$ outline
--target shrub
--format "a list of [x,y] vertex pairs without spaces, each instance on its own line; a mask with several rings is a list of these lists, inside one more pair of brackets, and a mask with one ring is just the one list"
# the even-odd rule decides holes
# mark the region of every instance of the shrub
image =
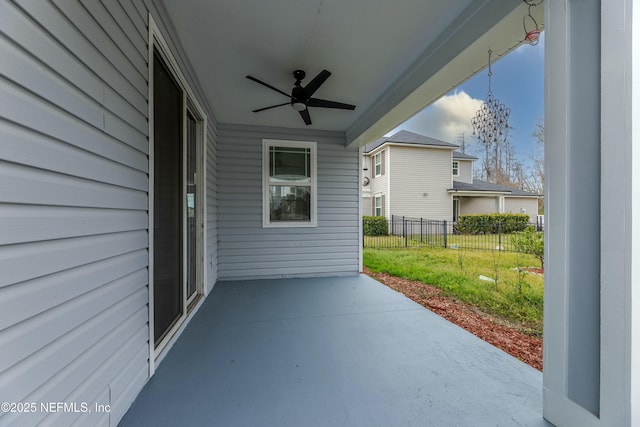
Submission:
[[388,235],[388,223],[386,217],[382,216],[363,216],[363,229],[364,235],[369,236],[381,236]]
[[536,232],[535,227],[529,226],[522,232],[517,232],[512,238],[512,243],[517,251],[532,255],[539,259],[541,264],[541,268],[544,268],[544,236],[542,233]]
[[508,213],[502,214],[494,213],[496,214],[482,214],[460,215],[455,226],[455,232],[463,234],[496,234],[500,228],[500,233],[512,233],[522,231],[526,229],[530,218],[527,214],[512,214]]

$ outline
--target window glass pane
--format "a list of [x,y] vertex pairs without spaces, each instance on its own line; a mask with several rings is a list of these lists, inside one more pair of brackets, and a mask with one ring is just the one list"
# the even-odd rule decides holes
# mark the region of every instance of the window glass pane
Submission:
[[307,183],[311,183],[311,169],[310,165],[311,159],[311,150],[307,148],[275,147],[273,146],[269,148],[269,175],[272,182],[286,182]]
[[279,221],[303,221],[307,222],[311,220],[311,188],[308,186],[298,186],[270,185],[270,219],[272,222]]

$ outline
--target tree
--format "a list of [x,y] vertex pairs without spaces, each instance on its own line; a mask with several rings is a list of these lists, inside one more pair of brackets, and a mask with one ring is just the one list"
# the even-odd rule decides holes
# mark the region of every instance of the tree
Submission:
[[[535,139],[535,145],[530,155],[529,162],[523,162],[517,155],[514,144],[511,140],[508,126],[499,139],[484,142],[478,137],[479,143],[476,147],[475,154],[482,159],[478,168],[474,169],[474,178],[494,183],[508,186],[543,195],[544,187],[544,123],[542,119],[538,119],[532,135]],[[544,212],[544,200],[539,198],[538,207],[538,212]]]
[[526,177],[525,168],[520,160],[518,159],[515,147],[509,135],[509,128],[506,128],[502,137],[497,140],[484,143],[480,142],[480,151],[479,156],[484,156],[480,171],[476,170],[475,178],[484,180],[485,181],[517,188],[524,189]]
[[[528,191],[534,192],[539,194],[543,194],[544,190],[545,175],[544,170],[544,146],[545,142],[544,133],[544,122],[542,118],[537,121],[535,129],[532,133],[536,141],[536,144],[531,154],[531,168],[526,180],[524,189]],[[539,198],[539,212],[544,213],[544,200]]]
[[541,262],[541,268],[544,268],[544,234],[537,232],[533,226],[529,226],[524,231],[515,233],[515,234],[512,238],[512,243],[516,251],[529,254],[535,256]]

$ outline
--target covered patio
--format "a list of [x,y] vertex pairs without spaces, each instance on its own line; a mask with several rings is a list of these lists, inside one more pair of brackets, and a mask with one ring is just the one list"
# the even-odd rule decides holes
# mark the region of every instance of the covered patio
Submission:
[[415,425],[452,426],[550,426],[542,417],[542,374],[367,276],[361,275],[333,278],[255,280],[218,283],[122,420],[120,426],[220,425],[225,426],[385,426]]
[[[633,0],[520,0],[294,1],[262,2],[135,0],[0,1],[0,167],[0,400],[16,410],[0,414],[0,426],[139,425],[307,426],[312,425],[544,425],[543,416],[557,427],[640,426],[640,43],[640,9]],[[545,31],[545,283],[544,376],[368,278],[357,275],[363,265],[360,198],[363,178],[360,150],[485,67],[489,48],[495,61],[521,44],[529,11]],[[102,412],[50,411],[48,406],[110,408]]]

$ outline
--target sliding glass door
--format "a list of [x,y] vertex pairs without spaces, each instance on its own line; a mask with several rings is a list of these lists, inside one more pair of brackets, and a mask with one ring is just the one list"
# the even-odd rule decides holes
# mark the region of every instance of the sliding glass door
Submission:
[[153,323],[155,349],[159,352],[185,317],[189,307],[197,298],[202,288],[200,282],[203,275],[197,270],[202,267],[202,245],[199,231],[202,227],[201,200],[198,183],[199,175],[199,143],[202,139],[202,123],[189,107],[189,99],[162,55],[154,50],[153,67],[153,148],[152,152],[153,172],[153,202],[152,206],[153,228]]
[[198,266],[197,250],[198,234],[197,221],[198,217],[197,213],[199,208],[198,202],[197,169],[197,134],[198,136],[197,122],[190,111],[187,111],[187,124],[186,157],[185,161],[186,167],[186,253],[186,278],[187,302],[189,303],[197,296]]
[[156,52],[154,56],[154,147],[153,151],[154,171],[154,228],[153,233],[154,249],[154,339],[157,346],[183,314],[183,295],[182,278],[183,274],[182,237],[182,153],[182,109],[183,97],[180,88],[160,57]]

